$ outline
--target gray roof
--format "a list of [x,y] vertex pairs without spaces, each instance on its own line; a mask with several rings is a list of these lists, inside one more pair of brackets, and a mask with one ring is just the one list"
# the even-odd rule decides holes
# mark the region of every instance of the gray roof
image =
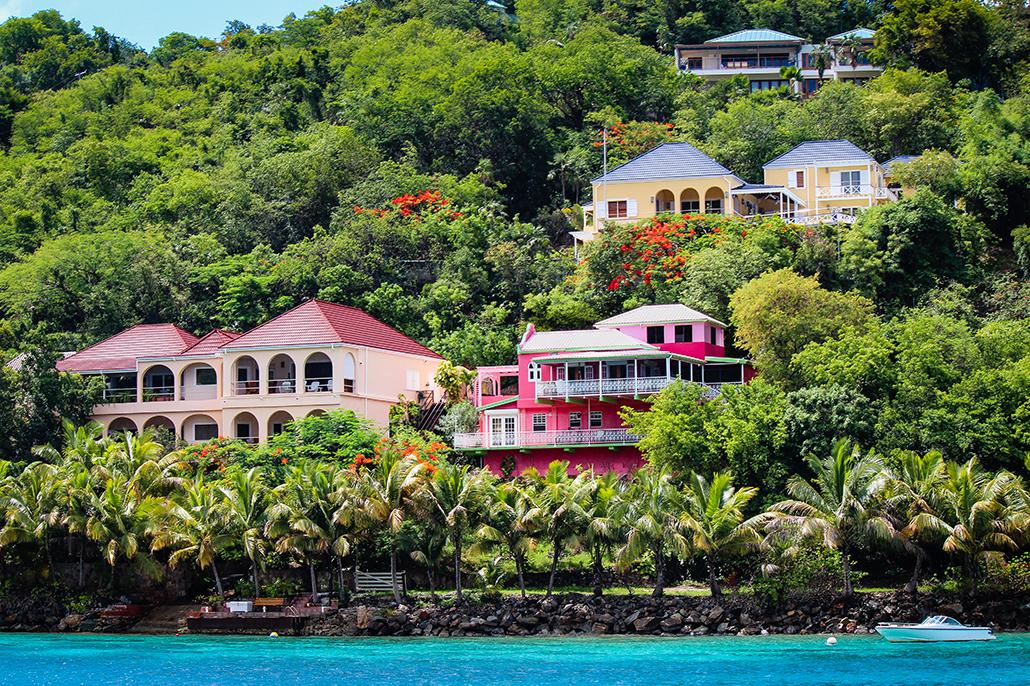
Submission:
[[881,165],[885,171],[889,172],[893,164],[898,163],[906,164],[916,159],[920,156],[918,155],[899,155],[901,156],[896,156],[888,160]]
[[645,305],[613,316],[595,323],[595,327],[599,329],[608,329],[625,326],[642,326],[664,324],[696,322],[705,322],[712,323],[725,327],[723,323],[716,320],[701,312],[682,304],[676,303],[671,304]]
[[834,35],[827,38],[827,41],[838,40],[842,40],[847,37],[853,35],[861,39],[872,39],[875,34],[874,30],[862,27],[857,27],[857,28]]
[[614,350],[655,350],[654,346],[649,345],[617,330],[587,329],[589,330],[574,330],[535,332],[520,344],[519,353]]
[[613,182],[702,177],[735,176],[732,172],[687,142],[672,142],[662,144],[611,170],[606,174],[593,179],[594,184],[603,181]]
[[706,44],[719,43],[773,42],[780,41],[784,41],[804,43],[804,39],[800,37],[769,29],[746,29],[718,37],[705,41]]
[[733,191],[748,191],[771,190],[781,190],[785,187],[781,185],[763,184],[756,184],[746,183],[730,190]]
[[791,167],[802,167],[834,162],[876,162],[873,157],[849,141],[845,140],[823,140],[804,142],[762,166],[765,169]]

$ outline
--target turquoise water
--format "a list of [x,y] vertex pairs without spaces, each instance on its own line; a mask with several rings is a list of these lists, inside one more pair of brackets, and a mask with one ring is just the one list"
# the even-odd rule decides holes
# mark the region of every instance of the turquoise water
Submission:
[[784,686],[894,684],[906,686],[943,686],[975,684],[1030,685],[1030,669],[1026,657],[1030,648],[1030,634],[1004,634],[991,643],[903,645],[890,644],[876,637],[840,637],[837,647],[825,647],[825,637],[585,638],[491,639],[326,639],[214,637],[146,637],[0,634],[0,684],[26,686],[102,685],[189,686],[318,686],[344,684],[358,686],[481,686],[506,685],[547,686],[647,686],[776,684]]

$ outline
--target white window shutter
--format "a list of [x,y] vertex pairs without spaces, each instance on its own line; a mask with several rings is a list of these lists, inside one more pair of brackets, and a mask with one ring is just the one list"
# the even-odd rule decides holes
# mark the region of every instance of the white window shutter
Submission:
[[869,174],[868,170],[861,170],[860,173],[861,185],[869,185],[870,183]]
[[797,170],[791,170],[788,174],[788,188],[796,188]]
[[595,214],[596,218],[601,219],[606,218],[607,214],[607,208],[606,203],[602,202],[595,202],[595,208],[594,206]]
[[837,171],[833,171],[830,175],[831,181],[830,185],[835,188],[841,186],[841,172]]
[[420,390],[420,375],[418,371],[414,370],[407,370],[407,390]]
[[631,199],[627,201],[627,214],[629,217],[633,217],[637,216],[637,203],[635,199]]

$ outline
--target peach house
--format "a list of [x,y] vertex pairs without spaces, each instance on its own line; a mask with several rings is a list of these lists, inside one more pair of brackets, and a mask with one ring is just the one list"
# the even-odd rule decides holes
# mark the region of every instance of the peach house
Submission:
[[420,401],[433,398],[435,372],[442,359],[437,354],[359,309],[312,299],[242,334],[216,329],[200,337],[171,324],[140,324],[57,362],[59,370],[104,378],[104,402],[94,409],[93,417],[109,432],[164,427],[188,443],[224,436],[256,443],[282,431],[286,422],[335,409],[349,409],[385,428],[391,406],[401,397]]
[[725,356],[725,324],[681,304],[643,306],[596,323],[593,329],[539,332],[529,324],[519,344],[516,365],[480,367],[476,381],[475,401],[480,413],[477,432],[454,435],[455,449],[480,456],[484,465],[497,474],[509,469],[518,474],[530,466],[542,470],[554,459],[568,460],[572,466],[627,472],[642,465],[636,437],[623,423],[618,413],[622,408],[647,409],[648,398],[679,379],[703,384],[709,397],[716,395],[723,384],[744,384],[755,375],[747,360]]

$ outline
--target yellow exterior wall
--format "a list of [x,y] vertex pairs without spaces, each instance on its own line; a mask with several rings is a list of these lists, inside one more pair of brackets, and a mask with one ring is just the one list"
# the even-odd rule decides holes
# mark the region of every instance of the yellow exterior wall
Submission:
[[704,211],[706,194],[714,189],[721,194],[724,213],[732,210],[728,191],[739,183],[732,177],[722,176],[635,182],[607,182],[607,192],[602,183],[593,183],[593,222],[584,228],[595,233],[600,230],[608,219],[598,210],[604,207],[605,197],[608,201],[623,200],[636,200],[637,214],[623,219],[613,219],[609,221],[618,221],[633,222],[655,216],[656,212],[655,199],[660,191],[666,190],[672,192],[675,203],[673,211],[679,212],[681,195],[685,190],[692,190],[697,193],[700,204],[700,212]]
[[[877,197],[875,190],[879,188],[885,188],[884,173],[880,165],[875,162],[871,164],[850,164],[764,169],[764,183],[770,185],[781,185],[797,196],[805,203],[805,211],[810,212],[817,210],[850,207],[867,207],[889,201],[890,197]],[[832,187],[832,172],[855,171],[869,172],[869,184],[871,192],[867,192],[840,197],[820,197],[818,189]],[[792,188],[788,182],[788,178],[791,173],[800,170],[806,171],[805,188]]]

